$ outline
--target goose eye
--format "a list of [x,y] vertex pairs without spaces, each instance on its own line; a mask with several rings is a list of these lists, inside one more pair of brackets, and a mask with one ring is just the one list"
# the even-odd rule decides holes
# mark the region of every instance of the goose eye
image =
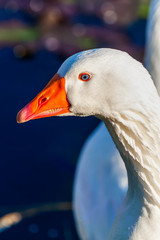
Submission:
[[79,75],[79,79],[83,81],[87,81],[90,80],[91,76],[89,73],[82,73]]

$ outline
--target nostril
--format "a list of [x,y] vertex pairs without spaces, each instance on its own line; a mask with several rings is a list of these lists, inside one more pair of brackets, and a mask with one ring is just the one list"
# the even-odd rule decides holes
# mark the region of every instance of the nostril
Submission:
[[41,99],[41,100],[42,105],[45,101],[46,103],[47,98],[45,97]]
[[47,100],[47,97],[41,97],[38,102],[39,107],[40,106],[44,104]]

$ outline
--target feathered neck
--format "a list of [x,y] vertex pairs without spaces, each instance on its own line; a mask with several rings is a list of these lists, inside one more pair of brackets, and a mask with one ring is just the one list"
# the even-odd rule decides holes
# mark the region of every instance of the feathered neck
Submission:
[[152,0],[150,8],[150,11],[147,26],[147,33],[146,40],[147,38],[146,46],[145,61],[145,65],[152,77],[156,87],[159,94],[160,96],[160,82],[159,78],[160,74],[160,67],[159,63],[160,55],[160,0]]
[[[159,225],[157,229],[155,221],[151,216],[156,207],[156,215],[160,220],[160,123],[160,106],[159,99],[155,98],[149,107],[147,105],[141,106],[141,110],[139,111],[131,109],[123,112],[114,112],[110,118],[104,120],[107,127],[125,163],[128,175],[128,192],[122,207],[119,212],[111,231],[111,237],[108,239],[117,239],[115,240],[123,239],[144,239],[148,240],[151,232],[154,236],[159,236],[160,232]],[[144,230],[146,227],[146,238],[143,238]],[[154,228],[149,230],[149,226],[151,227],[154,222]],[[144,227],[140,228],[140,224]]]

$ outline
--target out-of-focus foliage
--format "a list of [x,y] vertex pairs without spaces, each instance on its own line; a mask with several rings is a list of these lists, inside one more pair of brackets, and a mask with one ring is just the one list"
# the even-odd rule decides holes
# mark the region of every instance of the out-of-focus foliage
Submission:
[[22,42],[35,41],[38,37],[38,33],[36,29],[32,28],[25,28],[21,29],[15,28],[17,29],[12,29],[12,28],[8,30],[4,28],[1,28],[0,31],[0,40],[1,42],[5,42],[5,44],[7,44],[18,41],[18,42]]
[[[124,50],[130,41],[129,37],[124,32],[130,24],[134,22],[139,18],[146,18],[148,12],[149,0],[98,0],[84,0],[80,1],[69,0],[65,1],[47,0],[1,0],[0,5],[0,46],[12,45],[14,47],[20,44],[24,48],[26,53],[34,52],[41,48],[44,48],[52,52],[59,52],[64,55],[67,56],[74,53],[74,52],[89,48],[102,47],[110,46]],[[18,54],[16,48],[14,51],[18,57]],[[24,56],[20,53],[19,57]]]
[[147,18],[149,11],[149,7],[150,1],[148,0],[141,0],[141,2],[138,9],[138,16],[143,18]]

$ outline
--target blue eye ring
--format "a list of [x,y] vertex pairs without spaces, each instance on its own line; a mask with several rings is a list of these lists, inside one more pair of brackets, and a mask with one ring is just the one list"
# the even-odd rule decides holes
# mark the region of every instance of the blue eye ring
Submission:
[[85,82],[90,80],[91,78],[91,74],[85,72],[80,74],[79,73],[79,78],[80,80]]

